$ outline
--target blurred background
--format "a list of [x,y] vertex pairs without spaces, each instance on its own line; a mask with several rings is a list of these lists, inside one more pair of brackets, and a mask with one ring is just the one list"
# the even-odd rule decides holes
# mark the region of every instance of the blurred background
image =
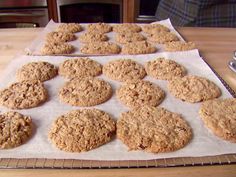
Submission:
[[119,23],[148,23],[169,18],[171,19],[173,25],[178,26],[192,26],[215,27],[236,27],[236,0],[0,0],[0,28],[23,27],[44,27],[50,19],[52,19],[57,22],[70,22],[89,23],[96,22]]

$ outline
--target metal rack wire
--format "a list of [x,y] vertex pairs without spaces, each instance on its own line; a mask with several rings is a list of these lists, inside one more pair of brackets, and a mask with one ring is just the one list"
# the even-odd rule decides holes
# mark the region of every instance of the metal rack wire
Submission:
[[211,156],[199,157],[189,157],[173,158],[169,158],[150,160],[146,160],[112,161],[103,161],[85,160],[63,159],[44,159],[30,158],[26,159],[6,158],[0,158],[0,168],[21,169],[98,169],[121,168],[147,168],[154,167],[158,168],[163,167],[168,167],[191,166],[217,165],[236,164],[236,154],[230,154],[226,155]]

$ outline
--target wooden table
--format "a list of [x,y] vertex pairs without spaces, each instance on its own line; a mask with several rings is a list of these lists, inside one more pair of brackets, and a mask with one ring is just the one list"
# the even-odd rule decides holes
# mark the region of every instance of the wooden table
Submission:
[[[182,176],[205,176],[214,177],[218,176],[231,177],[236,177],[236,165],[218,165],[214,166],[181,167],[162,168],[122,169],[115,169],[83,170],[41,170],[37,169],[27,170],[16,170],[8,169],[0,170],[0,177],[20,176],[28,177],[37,176],[55,176],[59,177],[68,176],[78,176],[89,177],[95,176],[100,177],[111,176],[115,177],[128,176],[136,176],[134,177],[148,176],[152,177],[157,176],[171,176],[175,177]],[[218,28],[196,28],[186,27],[184,28],[177,28],[180,33],[184,36],[186,40],[195,42],[202,56],[229,85],[236,93],[236,74],[229,69],[227,65],[233,54],[233,51],[236,50],[236,29]],[[16,55],[22,54],[22,50],[31,42],[42,29],[38,28],[39,29],[0,29],[0,73],[13,58]]]

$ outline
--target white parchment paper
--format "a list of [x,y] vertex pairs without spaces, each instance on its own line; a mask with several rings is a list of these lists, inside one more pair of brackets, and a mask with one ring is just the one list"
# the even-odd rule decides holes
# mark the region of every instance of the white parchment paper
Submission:
[[[26,48],[25,50],[27,54],[32,55],[41,55],[40,52],[40,51],[43,46],[45,42],[45,38],[47,34],[48,33],[56,30],[56,28],[61,24],[59,23],[55,23],[55,22],[51,20],[44,29],[31,44],[31,45]],[[67,55],[84,55],[86,54],[82,54],[80,51],[81,46],[83,46],[83,43],[82,43],[77,39],[74,41],[67,42],[70,44],[74,46],[75,47],[75,51],[71,54],[64,54],[64,56]],[[179,33],[175,30],[171,23],[169,19],[165,19],[167,20],[157,21],[159,22],[153,22],[156,23],[161,24],[169,28],[171,32],[177,35],[182,42],[183,40],[183,39]],[[113,42],[117,44],[121,47],[123,46],[121,45],[115,41],[115,32],[110,32],[105,34],[109,37],[109,42]],[[164,51],[163,45],[150,42],[155,46],[156,46],[158,50],[156,53],[159,53]],[[84,29],[83,31],[74,34],[77,36],[77,37],[86,32],[86,29],[88,24],[81,24]],[[147,34],[143,32],[140,33],[146,36]],[[144,24],[137,24],[141,26]]]
[[[16,148],[8,150],[0,150],[0,157],[5,158],[42,158],[65,159],[77,159],[100,160],[141,160],[165,158],[172,157],[203,156],[224,154],[231,153],[236,153],[236,143],[232,143],[222,140],[215,136],[205,127],[198,114],[200,103],[192,104],[177,99],[170,95],[167,89],[167,82],[147,77],[144,78],[159,85],[166,93],[166,97],[160,106],[177,113],[182,114],[183,118],[189,123],[193,130],[193,139],[187,146],[180,150],[174,152],[157,154],[147,153],[140,151],[128,151],[127,147],[122,142],[115,138],[110,142],[96,149],[82,153],[72,153],[64,152],[59,150],[51,144],[47,137],[48,132],[53,121],[60,115],[76,109],[81,109],[81,107],[75,107],[61,103],[60,102],[57,95],[59,88],[67,81],[60,76],[58,76],[53,79],[45,82],[45,85],[49,93],[49,98],[47,102],[40,106],[32,109],[20,110],[18,112],[32,117],[35,127],[35,132],[28,142]],[[220,81],[200,57],[197,50],[194,50],[186,52],[179,52],[152,54],[148,55],[128,56],[115,56],[89,57],[103,64],[119,58],[130,58],[142,64],[158,57],[165,57],[176,61],[186,67],[189,74],[206,77],[215,83],[221,88],[222,94],[221,98],[227,98],[231,96]],[[11,83],[15,81],[15,76],[16,70],[26,63],[34,61],[47,61],[58,66],[62,62],[69,57],[57,56],[21,56],[10,63],[0,79],[0,89],[4,88]],[[120,114],[128,109],[117,100],[114,93],[112,98],[103,104],[94,107],[105,111],[111,114],[114,119],[118,119]],[[103,75],[99,76],[112,85],[114,92],[119,87],[121,83],[109,79]],[[3,107],[0,107],[0,111],[3,112],[9,110]]]

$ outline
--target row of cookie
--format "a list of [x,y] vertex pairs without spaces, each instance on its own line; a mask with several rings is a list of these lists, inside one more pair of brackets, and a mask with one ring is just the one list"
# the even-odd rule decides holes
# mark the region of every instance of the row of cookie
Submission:
[[[192,139],[192,130],[185,120],[179,115],[162,108],[149,107],[147,106],[140,109],[136,109],[121,114],[120,117],[116,123],[108,113],[97,109],[83,109],[71,111],[58,117],[53,123],[48,133],[49,141],[53,143],[58,148],[64,151],[71,152],[82,152],[91,150],[111,141],[112,137],[117,133],[117,137],[125,144],[127,145],[130,150],[143,150],[154,153],[174,151],[184,147]],[[2,129],[1,130],[2,139],[0,139],[0,149],[7,149],[19,146],[27,141],[31,137],[33,126],[33,122],[31,117],[23,115],[17,112],[8,112],[0,115],[0,120]]]
[[[174,33],[162,31],[154,34],[150,34],[146,37],[140,33],[133,33],[129,32],[123,33],[119,33],[115,34],[115,41],[121,44],[131,43],[134,42],[147,40],[148,41],[160,44],[163,44],[169,42],[175,41],[179,41],[179,39]],[[58,43],[62,42],[68,42],[73,41],[77,39],[77,37],[74,33],[60,32],[55,31],[48,33],[46,36],[46,42]],[[107,41],[109,40],[108,36],[102,33],[100,33],[96,32],[96,33],[87,32],[78,36],[78,40],[82,43],[100,42]]]
[[[128,43],[121,47],[118,45],[114,43],[110,42],[94,42],[88,43],[83,46],[80,48],[80,52],[84,54],[97,54],[101,55],[116,54],[131,54],[129,55],[142,54],[154,53],[158,50],[155,46],[150,43],[146,41],[138,41],[136,42]],[[55,55],[64,54],[70,54],[76,51],[78,49],[72,45],[68,43],[61,43],[49,42],[44,44],[40,51],[42,55],[52,55],[57,54]],[[184,51],[191,50],[196,48],[194,43],[190,42],[175,41],[166,43],[164,47],[166,52],[167,51],[173,52],[176,51]]]
[[[160,32],[168,32],[171,30],[170,29],[163,25],[159,24],[146,24],[141,26],[137,24],[133,23],[126,23],[120,24],[110,25],[106,23],[92,23],[94,24],[89,24],[86,29],[88,32],[93,33],[98,33],[102,34],[111,32],[112,31],[116,32],[117,33],[126,33],[130,32],[135,33],[139,32],[144,31],[145,33],[152,34]],[[81,24],[75,23],[62,23],[54,30],[58,32],[75,33],[80,32],[84,30],[84,29]]]
[[58,74],[68,79],[71,79],[75,77],[85,77],[89,76],[94,77],[99,75],[103,73],[106,76],[111,79],[122,82],[129,80],[143,79],[147,74],[152,77],[163,80],[170,80],[174,77],[181,77],[186,75],[187,71],[183,66],[172,60],[167,59],[163,58],[158,58],[154,60],[147,62],[144,67],[140,64],[130,59],[118,59],[111,61],[107,63],[103,66],[98,62],[86,57],[82,58],[67,59],[59,65],[59,69],[54,65],[47,62],[41,62],[43,61],[35,62],[31,62],[24,65],[19,69],[17,70],[16,75],[17,80],[20,81],[30,79],[44,81],[48,80],[54,77]]
[[[64,61],[59,67],[59,74],[68,78],[74,78],[64,85],[59,92],[59,96],[62,101],[71,105],[78,106],[93,106],[107,101],[112,95],[112,89],[109,83],[102,80],[92,78],[82,79],[84,77],[101,75],[102,67],[99,63],[87,58],[80,58],[78,59],[72,59]],[[161,103],[165,96],[164,92],[156,85],[147,81],[136,80],[145,77],[146,73],[143,66],[131,60],[120,59],[107,63],[103,68],[103,73],[110,78],[120,81],[130,81],[116,91],[118,99],[130,108],[143,105],[141,104],[155,106]],[[186,69],[174,61],[161,58],[147,62],[146,66],[146,70],[149,75],[157,79],[166,79],[171,81],[167,85],[170,92],[176,97],[189,102],[198,102],[219,97],[221,93],[220,89],[212,82],[204,78],[193,76],[187,76],[183,77],[186,73]],[[36,102],[35,106],[46,101],[47,93],[41,82],[34,79],[37,79],[43,81],[54,77],[57,73],[56,67],[46,62],[34,62],[25,65],[17,71],[17,76],[18,80],[27,80],[31,79],[35,81],[33,82],[26,81],[15,83],[0,92],[0,104],[8,107],[17,109],[30,108],[33,106],[25,104],[24,102]],[[33,97],[28,93],[25,93],[29,87],[33,87],[32,92],[40,91],[40,95]],[[180,78],[173,79],[178,76]],[[14,94],[19,92],[19,95]],[[71,90],[73,87],[73,93]]]
[[[144,106],[121,114],[116,124],[110,115],[103,111],[96,109],[84,109],[71,111],[66,114],[59,116],[52,125],[48,136],[51,142],[58,148],[64,151],[71,152],[79,152],[88,151],[98,147],[110,141],[115,133],[116,132],[118,138],[131,150],[142,150],[154,153],[175,151],[187,145],[192,138],[192,132],[191,128],[181,115],[169,111],[163,108],[157,107]],[[223,139],[232,142],[236,143],[236,134],[234,126],[236,122],[235,114],[236,108],[236,101],[235,97],[230,99],[222,99],[210,100],[203,103],[199,111],[200,116],[205,124],[214,134]],[[25,116],[16,112],[8,112],[0,115],[0,123],[1,127],[0,132],[1,136],[0,141],[0,149],[7,149],[16,147],[26,142],[30,137],[32,133],[32,120],[29,116]]]
[[[164,31],[160,31],[160,32],[152,34],[148,34],[147,37],[146,37],[140,33],[127,32],[125,33],[117,33],[115,36],[115,41],[121,44],[123,44],[147,40],[148,41],[159,44],[163,44],[169,42],[175,41],[179,41],[179,38],[173,33]],[[46,36],[46,42],[51,43],[60,43],[73,41],[77,39],[76,35],[72,33],[54,31],[49,33]],[[102,33],[96,32],[95,33],[91,32],[87,32],[78,36],[78,40],[82,43],[101,42],[107,41],[109,40],[108,36]]]

